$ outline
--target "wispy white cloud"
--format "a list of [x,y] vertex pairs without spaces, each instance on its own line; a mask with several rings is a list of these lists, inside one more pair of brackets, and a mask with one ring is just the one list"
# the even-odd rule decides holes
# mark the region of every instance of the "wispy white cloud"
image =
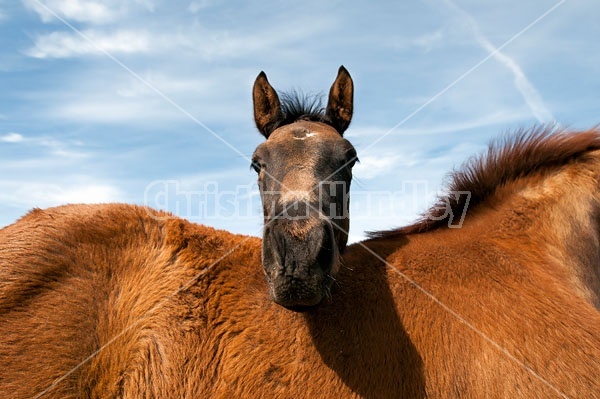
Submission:
[[23,0],[26,7],[36,12],[45,23],[54,22],[56,19],[52,12],[53,12],[66,19],[81,22],[85,22],[95,24],[102,24],[114,21],[118,13],[116,9],[110,7],[115,5],[115,1],[73,0]]
[[67,203],[96,203],[115,202],[123,199],[123,193],[116,186],[101,182],[93,182],[93,178],[85,178],[77,177],[70,181],[65,181],[53,183],[30,181],[0,180],[0,203],[7,205],[15,205],[29,207],[46,207],[59,205]]
[[[187,124],[194,123],[177,108],[167,104],[151,90],[141,86],[130,84],[120,85],[118,81],[101,87],[93,83],[73,89],[73,92],[58,97],[55,103],[49,105],[39,116],[78,123],[129,124],[135,123],[137,128],[144,126],[157,126],[157,124],[177,122]],[[186,80],[179,81],[175,80],[164,86],[156,84],[156,88],[174,100],[181,107],[204,123],[213,124],[217,122],[226,120],[231,123],[247,120],[247,115],[250,111],[250,107],[243,107],[243,101],[221,96],[208,91],[196,91],[192,85],[186,92],[182,85]],[[203,81],[189,81],[197,87],[203,87]],[[203,128],[199,127],[201,133],[205,133]],[[164,129],[173,129],[162,125]]]
[[116,23],[132,15],[137,11],[144,10],[152,13],[155,11],[157,4],[160,0],[22,0],[25,6],[36,13],[45,24],[50,22],[61,23],[57,16],[69,22],[74,22],[85,23],[95,25],[104,25]]
[[17,143],[21,142],[25,139],[24,138],[21,134],[13,132],[11,132],[0,136],[0,142],[11,143]]
[[38,58],[67,58],[101,54],[105,52],[116,55],[123,53],[152,53],[160,57],[183,56],[199,57],[204,60],[212,60],[236,58],[240,59],[249,56],[277,53],[282,57],[282,52],[288,52],[291,46],[300,41],[321,35],[335,28],[335,18],[328,16],[310,16],[310,18],[299,17],[292,30],[287,23],[274,24],[255,30],[249,30],[245,27],[223,29],[217,26],[208,26],[204,24],[189,24],[182,27],[172,26],[167,28],[162,24],[140,24],[138,19],[126,24],[132,28],[112,30],[105,27],[99,28],[82,29],[81,34],[65,27],[57,31],[35,37],[33,47],[24,52],[28,55]]
[[437,30],[418,36],[410,38],[399,36],[385,39],[385,43],[390,47],[396,50],[400,50],[421,49],[426,52],[430,51],[435,47],[442,44],[446,37],[445,33],[443,29],[437,29]]
[[[9,223],[31,207],[46,207],[69,203],[86,203],[119,201],[125,199],[123,191],[103,178],[86,174],[85,170],[96,170],[83,166],[94,157],[79,140],[66,140],[48,135],[44,136],[25,135],[20,133],[10,132],[0,136],[0,147],[5,155],[0,160],[0,203],[4,209],[14,208],[13,213],[0,215],[0,223]],[[12,148],[1,148],[9,146]]]
[[[47,156],[47,155],[59,157],[63,160],[79,160],[88,157],[89,154],[85,153],[76,147],[82,147],[82,143],[77,141],[73,142],[66,142],[52,137],[46,136],[27,137],[22,134],[14,132],[10,132],[0,136],[0,142],[22,145],[26,145],[30,147],[35,147],[43,149],[44,153],[42,155]],[[20,162],[18,161],[6,161],[0,163],[0,167],[8,162]]]
[[[86,29],[79,32],[63,30],[35,36],[33,46],[23,52],[27,55],[36,58],[77,58],[89,56],[97,56],[106,57],[106,53],[116,56],[123,54],[131,54],[136,55],[148,53],[155,55],[166,55],[177,51],[187,53],[192,51],[207,58],[235,55],[240,48],[238,40],[225,34],[219,39],[220,35],[216,32],[209,33],[197,32],[192,32],[188,34],[176,33],[154,32],[137,29],[110,31],[112,30]],[[249,48],[254,47],[249,42]],[[218,43],[222,39],[221,45]]]
[[104,55],[100,49],[113,54],[132,53],[144,53],[150,51],[150,47],[151,40],[146,33],[138,31],[128,31],[124,30],[115,32],[107,33],[91,30],[87,30],[82,32],[90,41],[73,32],[53,32],[49,34],[39,36],[35,39],[33,47],[27,50],[26,54],[32,57],[39,58],[64,58],[77,57],[89,55]]
[[2,209],[0,216],[0,225],[4,225],[12,222],[33,207],[47,207],[70,203],[93,203],[123,201],[127,200],[125,191],[111,181],[111,173],[107,173],[104,163],[94,164],[102,150],[91,149],[78,139],[73,139],[73,134],[40,135],[9,132],[0,135],[0,202]]
[[66,120],[93,123],[119,123],[137,121],[142,124],[145,121],[152,123],[153,121],[180,118],[179,114],[155,100],[148,102],[138,101],[120,101],[116,98],[99,97],[87,96],[77,100],[65,102],[57,105],[49,110],[49,115],[54,115],[54,117]]
[[[163,72],[153,71],[151,70],[145,73],[140,74],[147,83],[165,93],[173,94],[176,93],[196,93],[207,92],[216,88],[214,80],[208,79],[204,79],[200,77],[181,77],[169,76]],[[120,82],[117,91],[118,95],[125,98],[137,98],[149,96],[154,97],[156,94],[149,86],[138,79],[132,76],[124,82]]]
[[482,32],[476,20],[468,13],[451,0],[445,0],[445,3],[463,18],[478,44],[511,72],[514,78],[514,83],[516,88],[519,92],[535,118],[541,123],[547,123],[554,122],[555,119],[552,113],[545,104],[541,96],[537,90],[529,80],[518,63],[514,59],[498,49]]
[[[524,100],[530,109],[534,117],[541,123],[547,123],[554,122],[555,119],[552,113],[537,90],[529,80],[519,65],[512,58],[501,52],[496,52],[494,57],[513,73],[515,85],[517,89],[521,94]],[[478,36],[477,40],[490,54],[498,49],[483,36]]]
[[[143,6],[146,9],[151,12],[154,12],[157,6],[157,3],[161,0],[133,0],[133,3]],[[123,3],[123,0],[120,0],[121,3]]]
[[216,0],[194,0],[196,1],[191,1],[188,7],[188,10],[192,13],[197,13],[202,10],[206,9],[218,3],[218,1]]
[[[423,136],[441,134],[446,134],[450,135],[468,130],[497,125],[506,125],[521,121],[529,115],[520,110],[506,108],[508,109],[501,110],[475,118],[465,120],[458,122],[450,122],[434,124],[423,124],[414,128],[404,127],[396,129],[393,133],[391,137],[404,136]],[[389,128],[374,126],[353,126],[345,136],[351,139],[377,137],[382,136],[388,132]]]
[[399,156],[394,155],[388,156],[365,156],[363,157],[359,156],[360,161],[353,167],[353,174],[360,179],[372,179],[388,173],[396,166],[399,160]]
[[88,183],[81,186],[59,187],[53,192],[52,190],[42,190],[42,194],[51,201],[57,203],[98,203],[118,201],[122,195],[119,189],[111,185],[99,183],[91,184]]

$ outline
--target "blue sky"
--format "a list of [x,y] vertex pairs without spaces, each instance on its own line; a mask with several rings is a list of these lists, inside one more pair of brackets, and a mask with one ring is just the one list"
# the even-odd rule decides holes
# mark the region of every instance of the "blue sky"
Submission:
[[[289,2],[119,0],[0,0],[0,226],[10,224],[31,208],[79,202],[126,202],[166,208],[188,219],[238,233],[260,235],[262,222],[255,178],[247,159],[262,139],[253,125],[250,89],[258,72],[264,69],[276,90],[300,89],[310,93],[326,93],[341,63],[347,67],[355,81],[355,117],[346,137],[356,145],[361,162],[356,168],[351,201],[351,240],[359,239],[365,230],[377,230],[407,223],[427,208],[446,175],[499,134],[538,123],[555,123],[576,128],[589,128],[600,122],[600,4],[593,0],[566,0],[546,15],[559,1],[469,0],[430,0],[414,2],[319,1]],[[83,33],[89,42],[66,24]]]

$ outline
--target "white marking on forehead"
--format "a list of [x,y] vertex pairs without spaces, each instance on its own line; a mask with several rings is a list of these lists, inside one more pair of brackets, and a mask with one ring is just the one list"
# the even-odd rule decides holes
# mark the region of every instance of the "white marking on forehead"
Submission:
[[296,202],[302,202],[300,201],[309,202],[312,196],[310,191],[298,190],[289,190],[291,191],[284,192],[280,198],[280,203],[285,204]]
[[319,134],[315,132],[305,131],[297,131],[295,132],[294,133],[294,137],[292,137],[296,140],[304,140],[311,137],[316,136]]

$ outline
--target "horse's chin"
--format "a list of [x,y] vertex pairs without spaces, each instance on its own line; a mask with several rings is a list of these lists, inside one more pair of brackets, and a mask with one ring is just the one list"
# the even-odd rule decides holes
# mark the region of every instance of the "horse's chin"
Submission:
[[318,306],[323,302],[323,295],[319,292],[315,294],[310,296],[302,296],[302,297],[286,295],[278,295],[273,292],[271,296],[273,301],[277,304],[289,310],[296,312],[305,312]]
[[271,298],[275,303],[289,310],[296,312],[306,312],[312,309],[315,309],[329,298],[330,285],[328,281],[324,281],[308,290],[304,285],[300,291],[297,286],[279,285],[269,282]]

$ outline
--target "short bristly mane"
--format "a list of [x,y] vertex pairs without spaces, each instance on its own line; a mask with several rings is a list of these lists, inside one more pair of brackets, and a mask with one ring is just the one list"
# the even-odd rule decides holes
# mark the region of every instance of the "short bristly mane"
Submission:
[[279,94],[281,104],[282,118],[276,122],[276,128],[302,120],[306,121],[325,122],[325,109],[322,104],[321,96],[317,95],[309,95],[296,91],[291,91],[293,92]]
[[[369,233],[372,238],[385,237],[426,232],[448,224],[450,215],[461,215],[468,204],[469,211],[484,202],[500,187],[517,179],[562,166],[569,162],[580,158],[590,151],[600,149],[600,131],[596,129],[583,132],[569,132],[565,130],[537,128],[530,130],[522,130],[513,135],[504,137],[490,144],[486,153],[469,159],[460,169],[450,174],[446,194],[438,198],[434,206],[414,224],[396,229]],[[470,192],[470,198],[466,195],[453,195],[462,192]],[[448,204],[452,212],[447,212]]]

